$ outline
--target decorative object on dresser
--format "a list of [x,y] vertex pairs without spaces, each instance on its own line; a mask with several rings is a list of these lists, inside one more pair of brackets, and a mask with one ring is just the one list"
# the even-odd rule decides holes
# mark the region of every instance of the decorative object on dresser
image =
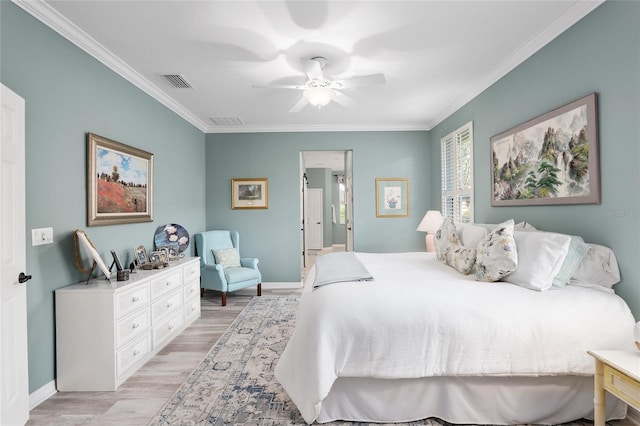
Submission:
[[113,391],[187,326],[200,316],[199,282],[200,272],[199,260],[196,256],[182,259],[161,270],[140,271],[125,282],[106,282],[102,280],[91,280],[86,286],[83,282],[55,290],[57,387],[58,391]]
[[[75,259],[76,266],[80,272],[88,274],[87,283],[88,283],[97,265],[103,273],[106,280],[110,280],[111,274],[110,270],[106,265],[90,240],[83,230],[74,230],[74,237]],[[88,269],[82,265],[78,241],[80,241],[82,245],[90,254],[93,260],[92,266]]]
[[149,222],[153,220],[153,205],[152,201],[153,191],[153,154],[88,132],[87,137],[87,168],[87,204],[88,226],[144,222]]
[[172,247],[172,251],[176,252],[176,244],[178,255],[183,256],[182,253],[189,247],[190,237],[188,231],[181,225],[171,223],[173,224],[168,224],[158,227],[154,235],[154,241],[156,249],[160,250],[164,247]]
[[409,179],[405,178],[376,178],[376,217],[409,217]]
[[140,245],[133,248],[133,253],[134,265],[136,269],[140,269],[143,265],[149,263],[148,256],[145,246],[141,245]]
[[236,178],[232,180],[232,209],[268,209],[268,178]]
[[600,183],[598,150],[597,95],[593,93],[499,134],[491,138],[491,186],[493,193],[491,199],[492,206],[545,205],[554,204],[600,204]]
[[426,251],[431,252],[435,251],[433,239],[435,233],[442,224],[443,220],[443,217],[440,211],[436,210],[429,210],[425,215],[416,230],[427,233],[426,238]]
[[259,260],[255,258],[239,258],[239,235],[237,231],[221,230],[213,230],[195,234],[196,252],[200,256],[201,276],[201,295],[206,288],[222,292],[222,306],[226,306],[226,300],[227,292],[233,291],[257,285],[257,295],[261,297],[261,274],[257,266]]

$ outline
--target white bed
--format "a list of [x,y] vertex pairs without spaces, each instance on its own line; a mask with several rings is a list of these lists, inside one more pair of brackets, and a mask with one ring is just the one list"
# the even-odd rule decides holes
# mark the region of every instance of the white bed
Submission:
[[[573,286],[540,292],[530,290],[505,282],[486,283],[476,281],[473,275],[463,275],[440,261],[431,253],[405,253],[383,254],[357,253],[357,257],[373,277],[373,281],[340,282],[313,289],[315,269],[308,275],[298,310],[295,330],[275,369],[275,375],[308,423],[341,420],[376,422],[402,422],[434,417],[453,423],[513,424],[518,423],[556,424],[591,416],[593,411],[593,360],[586,352],[591,349],[613,349],[634,350],[633,337],[634,318],[625,302],[611,291]],[[607,419],[625,418],[626,406],[613,399],[607,403]]]

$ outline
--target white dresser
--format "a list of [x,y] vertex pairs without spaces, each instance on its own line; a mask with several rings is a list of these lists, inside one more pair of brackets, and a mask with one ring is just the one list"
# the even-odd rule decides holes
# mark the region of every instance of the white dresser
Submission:
[[200,258],[192,257],[169,263],[169,267],[158,270],[142,270],[130,275],[129,281],[116,281],[114,276],[110,284],[104,277],[55,290],[56,320],[57,388],[61,391],[95,391],[114,390],[200,315]]

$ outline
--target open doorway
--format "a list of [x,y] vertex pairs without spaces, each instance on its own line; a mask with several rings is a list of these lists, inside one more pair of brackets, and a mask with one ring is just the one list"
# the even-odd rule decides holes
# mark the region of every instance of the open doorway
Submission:
[[300,151],[300,184],[301,190],[300,207],[301,229],[300,239],[301,251],[301,268],[303,277],[305,269],[309,267],[312,257],[320,251],[326,251],[335,248],[349,251],[353,250],[353,198],[352,181],[353,159],[351,150],[333,151]]

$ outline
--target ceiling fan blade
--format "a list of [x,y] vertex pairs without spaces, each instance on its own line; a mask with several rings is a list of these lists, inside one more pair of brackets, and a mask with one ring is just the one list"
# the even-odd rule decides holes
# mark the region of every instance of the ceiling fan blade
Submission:
[[336,103],[340,105],[350,109],[354,109],[356,106],[356,102],[354,99],[347,95],[341,92],[336,90],[335,92],[336,94],[334,98],[332,100]]
[[299,101],[295,104],[293,106],[289,111],[291,113],[299,112],[303,109],[305,108],[308,103],[308,101],[305,97],[301,97]]
[[320,79],[318,80],[323,80],[324,78],[321,65],[317,60],[301,58],[303,69],[309,80]]
[[275,84],[271,85],[252,85],[253,88],[266,88],[285,89],[305,90],[307,88],[303,85],[284,85]]
[[370,85],[385,84],[386,80],[383,73],[373,74],[360,76],[356,76],[349,78],[334,81],[334,83],[340,84],[342,88],[348,88],[365,86]]

